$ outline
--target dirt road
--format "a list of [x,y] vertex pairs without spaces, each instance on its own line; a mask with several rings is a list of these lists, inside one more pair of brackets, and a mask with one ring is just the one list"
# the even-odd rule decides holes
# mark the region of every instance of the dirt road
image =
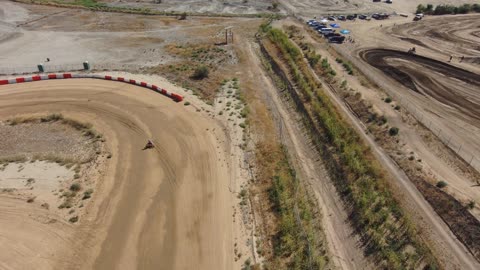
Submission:
[[[3,214],[8,208],[9,220],[0,219],[1,267],[8,269],[214,269],[231,269],[233,264],[232,207],[230,194],[228,190],[229,176],[223,144],[219,144],[211,131],[218,127],[213,121],[151,91],[125,84],[87,79],[48,81],[0,87],[0,118],[5,119],[14,115],[38,112],[59,113],[93,124],[105,137],[113,155],[107,169],[95,190],[94,201],[86,208],[86,214],[77,225],[41,222],[42,211],[36,211],[37,218],[17,207],[12,207],[11,199],[0,197],[0,208]],[[147,138],[152,138],[156,145],[156,149],[141,151]],[[9,223],[8,234],[2,229]],[[11,224],[23,224],[16,227]]]

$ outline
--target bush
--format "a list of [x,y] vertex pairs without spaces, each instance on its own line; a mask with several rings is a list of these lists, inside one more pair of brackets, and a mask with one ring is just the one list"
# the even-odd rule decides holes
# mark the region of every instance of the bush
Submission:
[[386,97],[384,101],[387,103],[391,103],[392,102],[392,98],[391,97],[387,97],[387,99]]
[[70,186],[70,190],[74,192],[77,192],[81,190],[81,186],[80,183],[75,183]]
[[397,127],[391,127],[389,130],[389,135],[392,136],[396,136],[398,134],[399,130]]
[[78,220],[79,219],[78,216],[75,216],[71,218],[70,217],[69,222],[74,223],[76,223]]
[[209,73],[209,71],[207,67],[202,65],[196,68],[194,73],[192,77],[195,79],[199,79],[200,80],[208,77]]
[[437,182],[436,186],[439,188],[443,188],[447,186],[448,184],[444,181],[441,181]]
[[82,199],[83,200],[91,198],[91,194],[93,193],[93,189],[88,189],[88,190],[84,192],[84,195]]

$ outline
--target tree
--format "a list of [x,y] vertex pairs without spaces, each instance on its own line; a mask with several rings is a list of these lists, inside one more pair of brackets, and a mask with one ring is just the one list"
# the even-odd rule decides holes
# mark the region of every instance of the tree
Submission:
[[416,13],[418,14],[419,13],[424,13],[426,9],[427,8],[423,5],[421,4],[420,3],[417,7]]
[[427,6],[425,10],[425,13],[431,13],[433,10],[433,5],[431,4],[427,4]]

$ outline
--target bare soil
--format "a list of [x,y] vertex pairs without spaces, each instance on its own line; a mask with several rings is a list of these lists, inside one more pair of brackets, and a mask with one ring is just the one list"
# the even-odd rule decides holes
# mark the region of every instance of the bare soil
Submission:
[[[31,246],[30,253],[15,254],[6,261],[8,267],[46,269],[57,268],[66,269],[147,268],[158,269],[187,268],[210,269],[215,268],[230,269],[233,262],[232,212],[230,194],[228,189],[229,175],[223,143],[215,139],[223,134],[208,132],[219,126],[200,114],[157,94],[138,87],[116,83],[91,80],[67,80],[63,81],[50,81],[2,87],[0,116],[5,118],[13,115],[35,113],[39,111],[60,112],[93,124],[105,137],[112,154],[107,168],[99,175],[91,203],[85,206],[85,213],[77,231],[70,225],[57,222],[43,225],[34,237],[24,230],[36,225],[36,218],[26,218],[23,213],[17,216],[26,224],[15,229],[10,228],[16,219],[4,220],[9,223],[0,227],[9,229],[9,239],[23,245]],[[154,139],[156,149],[141,151],[148,137]],[[1,248],[12,249],[12,244],[4,244]],[[12,199],[6,199],[1,201],[12,205]],[[171,91],[183,93],[179,88]],[[47,244],[48,249],[38,247]],[[35,105],[30,104],[30,100],[35,100]]]

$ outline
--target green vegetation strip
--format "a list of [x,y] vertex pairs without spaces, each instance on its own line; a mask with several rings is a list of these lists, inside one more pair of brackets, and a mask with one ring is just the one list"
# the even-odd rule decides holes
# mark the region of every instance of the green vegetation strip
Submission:
[[[288,258],[286,265],[288,269],[325,269],[328,262],[328,258],[321,237],[321,229],[313,213],[313,206],[304,187],[297,178],[295,172],[291,167],[287,159],[285,150],[283,150],[277,156],[282,158],[276,161],[275,172],[273,179],[273,185],[270,194],[270,198],[274,206],[274,210],[279,218],[279,231],[274,240],[274,255],[278,258]],[[278,261],[274,261],[270,269],[282,269],[281,265]]]
[[431,4],[426,5],[428,6],[424,6],[423,4],[419,4],[417,7],[416,13],[422,13],[430,15],[435,15],[456,14],[479,13],[480,13],[480,4],[475,3],[477,4],[470,5],[472,4],[464,4],[459,6],[449,5],[438,5],[434,8],[435,7]]
[[435,268],[437,264],[427,247],[418,240],[417,232],[394,198],[389,190],[387,182],[383,174],[369,149],[334,107],[332,102],[315,79],[309,68],[305,63],[302,53],[282,30],[269,28],[264,26],[268,39],[278,47],[282,54],[297,88],[300,92],[308,112],[308,116],[319,127],[319,134],[311,134],[323,155],[327,157],[325,161],[335,182],[337,190],[351,207],[351,220],[353,224],[361,234],[367,255],[371,255],[381,260],[381,267],[391,269],[416,268],[420,263]]

